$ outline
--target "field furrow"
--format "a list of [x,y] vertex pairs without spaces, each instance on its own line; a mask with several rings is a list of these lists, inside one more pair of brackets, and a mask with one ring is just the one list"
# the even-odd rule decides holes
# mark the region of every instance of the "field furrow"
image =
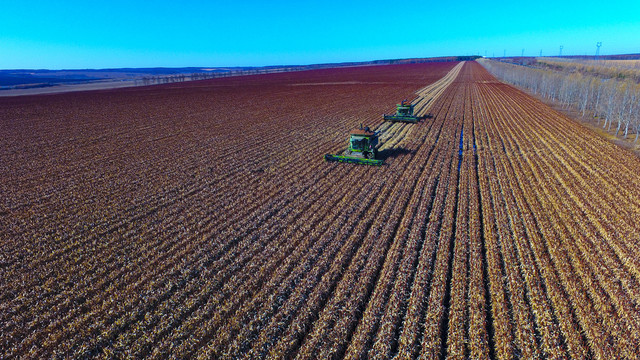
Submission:
[[[478,62],[467,61],[338,68],[245,76],[113,90],[0,98],[0,353],[0,358],[128,358],[469,359],[593,359],[636,358],[640,350],[640,160],[519,90],[495,80]],[[380,132],[379,158],[385,162],[381,167],[325,162],[323,154],[344,152],[349,132],[362,124]],[[410,99],[421,121],[415,123],[386,123],[381,115],[402,99]]]

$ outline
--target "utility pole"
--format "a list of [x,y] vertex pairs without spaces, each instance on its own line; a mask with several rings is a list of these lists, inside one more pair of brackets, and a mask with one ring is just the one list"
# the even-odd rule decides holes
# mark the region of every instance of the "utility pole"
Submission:
[[560,45],[559,56],[559,57],[563,57],[562,56],[563,45]]

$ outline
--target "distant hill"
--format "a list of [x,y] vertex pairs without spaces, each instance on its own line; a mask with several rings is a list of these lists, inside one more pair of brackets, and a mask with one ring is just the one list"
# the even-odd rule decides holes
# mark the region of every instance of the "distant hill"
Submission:
[[329,63],[306,65],[280,65],[257,67],[185,67],[167,68],[163,67],[141,68],[84,69],[49,70],[45,69],[34,69],[0,70],[0,90],[13,89],[24,89],[46,87],[68,84],[81,84],[102,81],[138,81],[142,85],[191,80],[237,75],[318,69],[357,66],[416,63],[469,60],[478,57],[467,57],[452,56],[448,57],[420,58],[378,60],[360,62]]
[[74,76],[63,75],[54,73],[49,74],[45,73],[35,72],[31,70],[29,72],[0,70],[0,87],[16,87],[22,85],[34,87],[35,86],[43,86],[47,84],[68,83],[93,81],[102,79],[100,78],[102,77],[90,76],[80,73]]

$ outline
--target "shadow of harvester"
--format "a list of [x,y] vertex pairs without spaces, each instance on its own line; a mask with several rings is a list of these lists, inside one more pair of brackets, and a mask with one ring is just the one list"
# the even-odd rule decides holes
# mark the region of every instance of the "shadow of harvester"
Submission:
[[378,154],[377,158],[381,160],[386,160],[391,158],[395,158],[400,156],[410,154],[415,152],[414,150],[410,150],[405,148],[392,148],[390,149],[386,149],[378,152]]

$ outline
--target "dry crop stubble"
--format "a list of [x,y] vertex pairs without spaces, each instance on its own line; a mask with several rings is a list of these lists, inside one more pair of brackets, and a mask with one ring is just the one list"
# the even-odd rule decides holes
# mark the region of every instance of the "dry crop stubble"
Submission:
[[[108,91],[0,99],[0,131],[2,135],[0,243],[0,356],[25,358],[126,356],[156,358],[176,357],[419,358],[583,358],[634,357],[638,352],[640,264],[637,259],[640,206],[639,160],[515,89],[498,82],[475,62],[360,67],[238,77]],[[343,151],[348,131],[361,123],[385,132],[385,166],[378,168],[325,162],[321,155]],[[416,124],[386,124],[380,116],[401,99],[413,97],[420,115],[432,114]]]

